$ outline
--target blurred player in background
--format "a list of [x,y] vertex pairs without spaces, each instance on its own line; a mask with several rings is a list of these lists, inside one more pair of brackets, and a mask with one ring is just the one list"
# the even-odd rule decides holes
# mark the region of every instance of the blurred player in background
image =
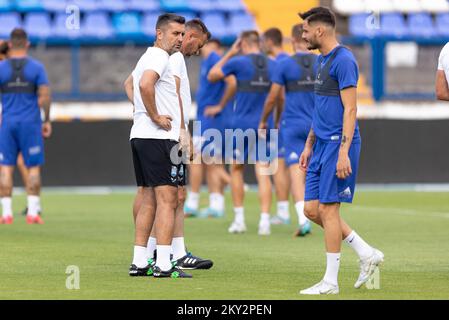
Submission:
[[[292,43],[295,54],[291,57],[286,58],[280,61],[274,75],[272,87],[265,103],[263,115],[259,127],[266,128],[269,117],[276,105],[277,97],[283,94],[284,88],[286,92],[285,107],[282,113],[280,129],[280,141],[283,141],[285,152],[285,162],[289,169],[290,175],[291,188],[296,210],[298,216],[299,228],[295,234],[297,236],[304,236],[309,233],[311,228],[310,223],[304,213],[305,173],[298,168],[299,157],[304,149],[304,145],[311,127],[312,117],[314,106],[314,87],[316,74],[315,69],[316,55],[312,54],[308,51],[306,42],[302,38],[303,28],[300,23],[292,28]],[[281,221],[285,221],[288,217],[283,216],[278,213],[278,217]]]
[[[196,98],[198,107],[197,118],[201,125],[201,135],[193,137],[196,156],[201,157],[202,150],[210,143],[214,144],[214,151],[217,153],[212,155],[212,159],[207,159],[207,163],[195,164],[191,164],[189,173],[191,190],[188,195],[185,208],[186,214],[194,215],[198,212],[199,202],[199,193],[203,176],[203,169],[206,169],[206,176],[209,194],[209,207],[201,211],[201,217],[223,217],[225,209],[224,189],[230,182],[230,177],[226,170],[222,160],[225,154],[225,129],[230,126],[230,118],[232,117],[233,97],[236,91],[236,81],[234,76],[227,77],[222,81],[215,83],[209,82],[207,78],[208,74],[211,69],[221,58],[223,51],[220,41],[216,39],[212,39],[201,49],[202,61],[200,70],[199,85]],[[204,132],[209,129],[216,129],[220,131],[222,138],[221,144],[217,141],[207,142],[203,136]],[[214,117],[208,117],[204,115],[204,110],[209,107],[213,107],[220,108],[221,112]]]
[[[276,66],[276,62],[264,55],[261,51],[259,34],[255,31],[247,31],[242,33],[240,37],[223,57],[211,70],[208,77],[209,82],[217,82],[230,75],[234,75],[238,81],[232,128],[254,133],[256,138],[255,142],[244,143],[243,151],[240,146],[235,145],[234,152],[235,161],[231,166],[231,185],[235,217],[233,222],[228,230],[231,233],[239,233],[247,231],[244,216],[244,163],[251,158],[256,161],[255,169],[259,188],[259,195],[261,215],[259,226],[259,235],[270,235],[270,216],[272,185],[270,176],[261,173],[269,168],[270,160],[265,156],[262,160],[259,155],[260,142],[268,145],[268,141],[259,140],[258,127],[264,103],[271,85],[271,79]],[[216,108],[205,110],[205,114],[213,116],[222,110]],[[270,157],[273,154],[270,149]],[[236,57],[239,53],[243,54]]]
[[339,294],[338,278],[342,238],[360,257],[360,273],[354,287],[359,288],[368,281],[378,265],[383,261],[383,253],[367,244],[356,232],[352,230],[340,216],[340,202],[351,203],[354,195],[361,143],[361,139],[356,118],[357,112],[357,97],[358,65],[351,51],[339,44],[336,38],[336,23],[334,14],[328,8],[318,7],[299,15],[304,20],[303,35],[309,50],[319,49],[320,53],[317,63],[317,76],[315,86],[315,109],[311,128],[303,152],[300,157],[300,165],[302,170],[306,171],[305,211],[307,217],[324,228],[327,262],[326,272],[321,282],[307,289],[300,291],[301,294],[315,295],[322,294]]
[[[9,55],[7,60],[0,63],[0,85],[2,96],[2,122],[0,132],[0,191],[2,199],[3,223],[12,223],[13,219],[12,212],[12,202],[13,174],[19,153],[22,153],[28,171],[26,187],[28,196],[27,201],[28,205],[27,218],[27,224],[42,224],[43,220],[38,214],[41,209],[40,200],[41,180],[40,167],[44,162],[44,147],[43,138],[48,138],[51,134],[50,111],[51,97],[49,84],[44,66],[36,60],[27,56],[29,44],[26,32],[21,29],[14,29],[11,34]],[[42,123],[40,109],[44,110],[44,122]]]
[[439,100],[449,101],[449,43],[447,43],[442,50],[439,57],[437,74],[436,77],[436,95]]
[[[289,201],[289,197],[290,189],[289,176],[285,161],[285,143],[280,135],[279,137],[277,146],[278,150],[278,156],[276,160],[278,168],[273,177],[277,199],[277,214],[270,219],[272,224],[290,224]],[[283,35],[280,29],[276,28],[270,28],[264,32],[262,39],[262,46],[266,54],[272,58],[278,63],[285,58],[290,56],[283,50]],[[275,128],[279,129],[280,115],[284,107],[285,99],[285,92],[283,88],[276,98],[276,111],[274,115],[274,120]],[[260,129],[270,129],[268,126]]]

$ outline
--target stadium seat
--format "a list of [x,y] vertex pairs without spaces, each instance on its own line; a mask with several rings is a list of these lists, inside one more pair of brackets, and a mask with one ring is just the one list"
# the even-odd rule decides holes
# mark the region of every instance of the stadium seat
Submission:
[[52,30],[54,37],[64,39],[75,39],[80,37],[81,36],[80,27],[76,28],[76,26],[69,27],[67,27],[67,21],[68,23],[69,21],[69,26],[71,26],[72,25],[70,20],[68,21],[67,17],[66,13],[60,13],[56,15],[53,23]]
[[369,14],[357,14],[349,16],[349,23],[348,27],[351,35],[362,37],[373,37],[377,32],[378,28],[378,24],[375,20],[374,21],[375,17]]
[[449,12],[449,2],[446,0],[421,0],[421,6],[423,10],[428,11],[432,13],[438,13]]
[[420,12],[423,10],[421,6],[421,2],[418,0],[405,0],[407,1],[401,0],[392,0],[393,2],[394,7],[396,11],[404,13]]
[[436,31],[434,27],[433,20],[430,14],[426,13],[417,13],[413,14],[409,14],[408,19],[408,23],[409,31],[410,35],[420,37],[430,37],[434,35]]
[[217,11],[217,4],[215,0],[187,0],[188,4],[190,8],[194,11],[201,12],[203,13],[213,11]]
[[21,12],[44,11],[44,8],[42,4],[42,1],[38,0],[16,0],[15,3],[16,9]]
[[21,27],[21,19],[19,14],[15,12],[11,12],[9,13],[1,13],[0,16],[0,22],[1,20],[0,29],[0,38],[7,38],[9,37],[12,30],[17,27]]
[[187,0],[160,0],[161,9],[164,11],[169,12],[189,11],[190,9],[189,5]]
[[96,0],[69,0],[68,3],[69,4],[73,4],[79,7],[81,12],[89,12],[96,11],[100,9],[99,2]]
[[246,7],[242,1],[243,0],[216,0],[217,5],[216,3],[217,8],[222,10],[225,11],[246,11],[247,8]]
[[7,12],[12,11],[13,5],[11,1],[9,0],[0,0],[0,12]]
[[350,15],[360,13],[362,13],[366,11],[366,7],[365,2],[364,0],[334,0],[333,3],[333,7],[335,11],[343,15]]
[[113,20],[113,24],[115,31],[116,35],[121,36],[134,37],[138,37],[142,35],[141,25],[140,20],[140,15],[135,12],[126,12],[124,13],[118,13],[114,15]]
[[195,18],[199,18],[198,17],[194,12],[176,12],[176,14],[177,14],[184,17],[186,21],[186,22]]
[[393,0],[365,0],[366,9],[368,12],[383,13],[393,12],[394,11],[394,7],[392,1]]
[[98,0],[99,4],[98,5],[99,9],[114,12],[122,12],[126,10],[127,10],[128,6],[127,1],[123,0],[112,0],[114,1],[108,0]]
[[129,0],[127,5],[130,10],[145,11],[145,12],[152,11],[159,11],[160,9],[160,5],[159,1],[155,0]]
[[51,19],[48,13],[44,12],[40,13],[29,13],[25,16],[24,23],[24,27],[28,34],[31,39],[35,38],[36,39],[46,39],[52,35],[51,26]]
[[146,14],[145,14],[142,20],[142,30],[145,35],[149,36],[154,37],[156,33],[155,28],[158,17],[160,13],[148,13]]
[[64,0],[43,0],[42,3],[43,6],[46,11],[51,12],[65,12],[67,7],[67,2]]
[[97,12],[95,13],[90,13],[86,14],[84,21],[82,25],[82,31],[85,36],[90,37],[103,39],[108,38],[114,34],[114,32],[109,17],[106,13],[102,12]]
[[407,29],[404,17],[401,13],[387,13],[382,15],[381,14],[380,27],[381,25],[380,33],[385,36],[404,37],[407,33]]
[[202,21],[204,22],[211,33],[212,37],[222,39],[227,36],[229,35],[228,31],[229,27],[224,15],[220,13],[205,13],[202,17]]
[[443,14],[438,14],[436,17],[436,31],[438,35],[443,36],[449,37],[449,13],[441,13]]
[[235,13],[230,16],[230,34],[237,36],[243,31],[248,30],[258,30],[256,23],[253,16],[247,13]]

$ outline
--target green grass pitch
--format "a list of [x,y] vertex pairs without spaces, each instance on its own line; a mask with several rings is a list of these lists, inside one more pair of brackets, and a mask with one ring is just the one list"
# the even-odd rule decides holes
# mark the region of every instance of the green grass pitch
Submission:
[[[186,240],[188,248],[196,255],[213,259],[216,265],[210,270],[192,272],[194,279],[172,279],[130,278],[127,272],[131,260],[133,241],[133,227],[131,215],[133,194],[87,195],[67,195],[45,194],[43,198],[45,226],[26,225],[23,217],[16,214],[14,225],[0,225],[0,299],[307,299],[298,294],[299,290],[314,284],[321,279],[325,270],[323,232],[315,225],[311,235],[305,238],[292,238],[297,218],[292,205],[291,212],[295,223],[289,226],[272,226],[272,236],[262,237],[257,235],[258,211],[257,194],[249,193],[246,198],[246,215],[248,231],[245,235],[229,235],[227,229],[233,217],[228,194],[226,217],[221,219],[186,219]],[[393,192],[358,192],[353,205],[342,205],[342,215],[358,233],[385,253],[385,260],[380,272],[380,290],[368,290],[365,286],[358,290],[353,288],[358,272],[357,256],[343,243],[340,275],[340,295],[329,297],[307,297],[314,299],[449,299],[449,195],[445,193]],[[66,267],[74,264],[80,269],[80,290],[66,289]],[[19,196],[14,199],[14,208],[18,211],[25,204],[25,196]],[[207,201],[203,195],[203,205]]]

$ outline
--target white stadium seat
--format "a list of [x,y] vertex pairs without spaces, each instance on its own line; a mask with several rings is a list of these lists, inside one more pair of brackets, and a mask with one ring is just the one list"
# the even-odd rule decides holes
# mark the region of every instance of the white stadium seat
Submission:
[[381,13],[390,12],[394,11],[395,9],[393,5],[392,0],[365,0],[366,7],[368,11],[373,12],[377,12]]
[[396,10],[397,11],[405,13],[418,12],[419,12],[423,11],[420,0],[393,0],[393,4]]
[[449,12],[449,2],[446,0],[421,0],[421,6],[423,10],[433,13],[436,13]]
[[365,1],[363,0],[334,0],[333,3],[334,10],[343,15],[349,15],[353,14],[362,13],[366,11],[365,5]]

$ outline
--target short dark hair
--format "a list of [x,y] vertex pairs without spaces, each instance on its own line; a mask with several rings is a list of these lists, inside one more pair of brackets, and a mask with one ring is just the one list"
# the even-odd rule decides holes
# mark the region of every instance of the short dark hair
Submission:
[[247,31],[243,31],[240,36],[241,39],[249,42],[255,44],[259,45],[260,41],[260,37],[258,32],[255,30],[249,30]]
[[325,7],[315,7],[306,12],[297,14],[303,19],[303,20],[308,22],[309,23],[317,22],[321,22],[326,24],[334,28],[335,28],[336,24],[336,20],[335,15],[329,8]]
[[196,18],[186,22],[186,28],[191,28],[201,32],[207,36],[207,40],[209,40],[211,38],[211,34],[208,29],[206,25],[198,18]]
[[294,40],[298,42],[302,40],[303,31],[304,31],[302,22],[301,24],[297,24],[292,27],[291,36]]
[[3,41],[1,42],[0,43],[0,53],[1,55],[5,55],[6,56],[8,54],[9,48],[7,41]]
[[163,27],[172,22],[173,22],[181,24],[185,24],[185,18],[176,14],[170,13],[166,13],[159,16],[156,25],[156,29],[159,29]]
[[25,30],[20,28],[14,28],[10,35],[10,40],[13,48],[17,48],[21,49],[25,48],[28,42],[28,38],[27,34]]
[[283,35],[280,29],[275,27],[269,29],[264,32],[264,38],[269,39],[273,42],[274,45],[278,46],[282,46],[283,39]]

